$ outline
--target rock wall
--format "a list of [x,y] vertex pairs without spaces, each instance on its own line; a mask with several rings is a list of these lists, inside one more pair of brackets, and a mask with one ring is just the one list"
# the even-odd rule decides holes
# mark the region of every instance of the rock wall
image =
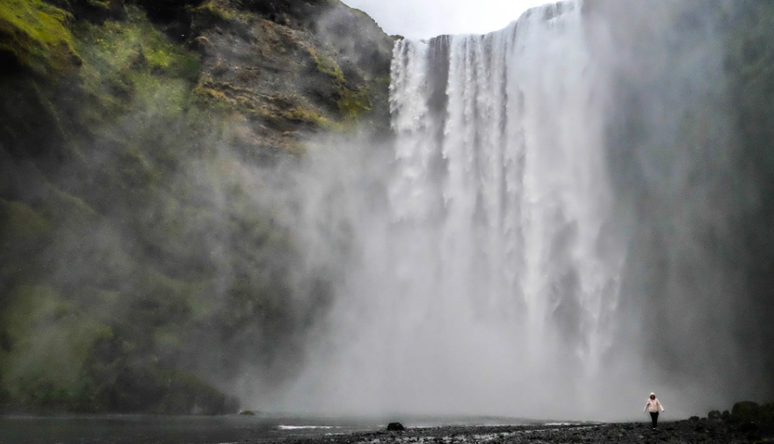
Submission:
[[293,238],[273,221],[271,210],[261,203],[261,171],[303,155],[308,140],[318,134],[369,131],[379,138],[389,135],[388,85],[392,42],[368,16],[337,1],[158,0],[8,0],[0,8],[0,411],[71,411],[80,412],[221,413],[237,410],[238,401],[221,392],[244,366],[263,367],[264,383],[280,382],[292,376],[302,359],[306,333],[327,306],[326,276],[300,272]]

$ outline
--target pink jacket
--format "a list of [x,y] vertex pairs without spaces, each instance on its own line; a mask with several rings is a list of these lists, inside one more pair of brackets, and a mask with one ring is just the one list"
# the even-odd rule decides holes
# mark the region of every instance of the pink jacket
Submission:
[[[646,403],[645,408],[643,411],[648,411],[654,413],[659,411],[659,409],[664,412],[664,409],[660,402],[657,398],[651,399],[649,397]],[[651,395],[655,395],[652,392]]]

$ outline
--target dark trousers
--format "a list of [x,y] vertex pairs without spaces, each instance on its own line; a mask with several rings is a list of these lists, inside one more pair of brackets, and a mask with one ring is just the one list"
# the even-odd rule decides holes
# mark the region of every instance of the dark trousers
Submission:
[[653,428],[657,428],[657,424],[658,420],[659,412],[650,412],[650,414],[652,422],[652,426]]

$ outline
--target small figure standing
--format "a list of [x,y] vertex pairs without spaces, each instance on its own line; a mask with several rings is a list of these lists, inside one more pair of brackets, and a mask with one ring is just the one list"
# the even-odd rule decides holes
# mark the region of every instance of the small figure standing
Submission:
[[652,423],[652,428],[655,430],[657,427],[658,418],[659,414],[659,408],[663,413],[664,409],[660,401],[656,397],[654,393],[650,393],[649,398],[646,403],[644,411],[649,411],[651,417]]

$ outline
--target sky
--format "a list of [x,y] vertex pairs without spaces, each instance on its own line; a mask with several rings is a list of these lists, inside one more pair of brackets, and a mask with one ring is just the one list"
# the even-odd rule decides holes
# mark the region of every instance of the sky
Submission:
[[549,2],[544,0],[374,0],[343,0],[347,5],[364,11],[376,20],[386,33],[391,35],[398,34],[408,38],[419,39],[434,37],[443,34],[482,34],[502,29],[528,9]]

